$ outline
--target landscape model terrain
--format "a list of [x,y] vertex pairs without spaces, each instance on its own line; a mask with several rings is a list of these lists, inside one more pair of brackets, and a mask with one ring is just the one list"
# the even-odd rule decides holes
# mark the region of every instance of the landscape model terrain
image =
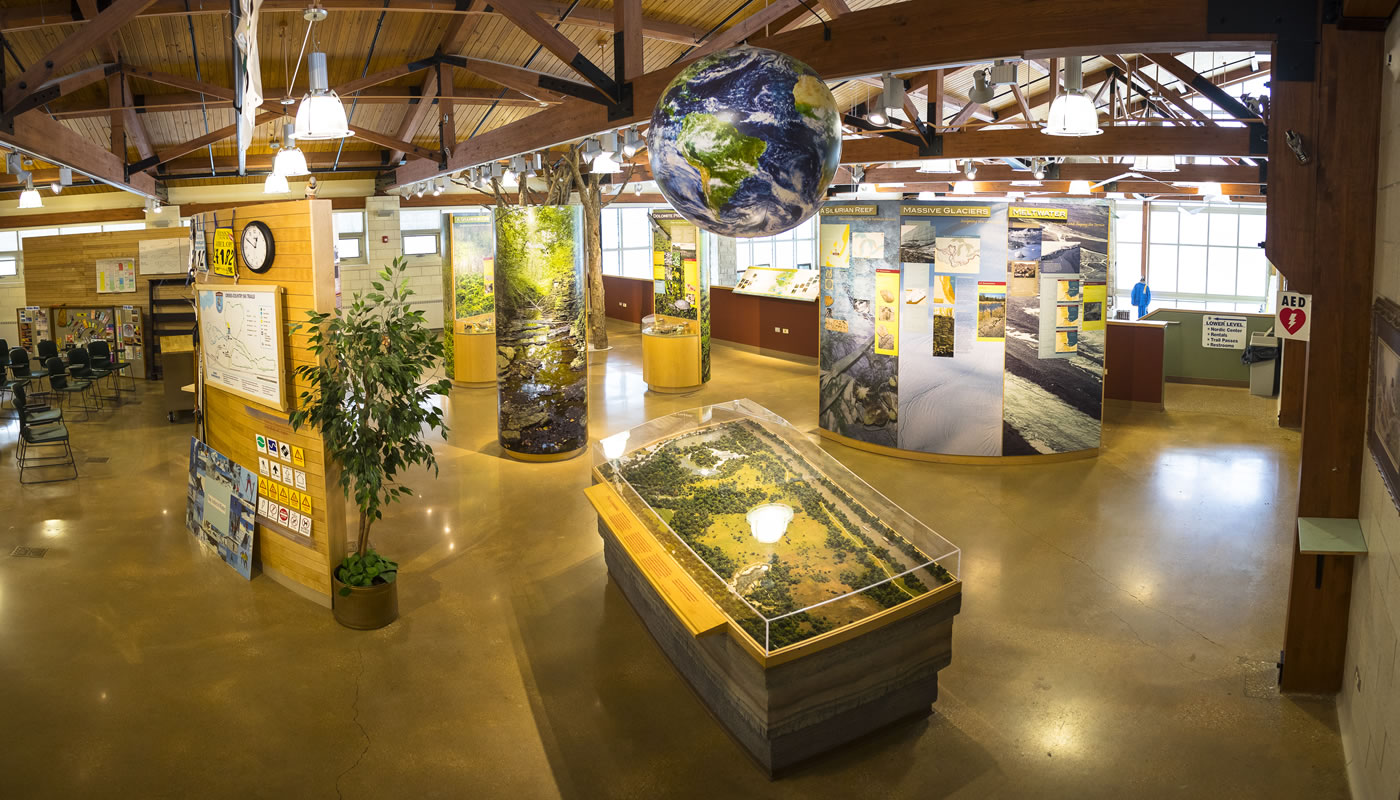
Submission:
[[[841,627],[902,604],[954,579],[949,572],[868,510],[774,432],[751,420],[720,423],[688,432],[635,451],[612,463],[612,468],[632,488],[645,507],[633,509],[662,544],[758,644],[770,652]],[[795,512],[782,537],[774,544],[764,544],[753,536],[746,515],[752,508],[769,503],[787,504]],[[637,501],[623,491],[624,500]]]

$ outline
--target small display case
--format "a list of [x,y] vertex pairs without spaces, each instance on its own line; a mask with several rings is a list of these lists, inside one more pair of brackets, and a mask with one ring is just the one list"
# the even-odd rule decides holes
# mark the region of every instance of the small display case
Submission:
[[927,712],[937,693],[937,672],[951,661],[952,619],[960,608],[959,549],[871,488],[784,420],[750,401],[742,400],[670,414],[595,444],[595,485],[587,491],[599,514],[608,570],[668,655],[722,722],[770,774],[903,717]]
[[697,321],[654,314],[651,323],[642,328],[643,364],[643,379],[652,391],[664,393],[682,393],[698,390],[703,382],[700,326]]

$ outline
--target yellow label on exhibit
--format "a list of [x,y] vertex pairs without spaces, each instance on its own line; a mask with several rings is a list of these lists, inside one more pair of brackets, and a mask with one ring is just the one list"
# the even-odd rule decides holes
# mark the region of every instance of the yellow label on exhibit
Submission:
[[964,217],[980,217],[985,218],[990,217],[991,207],[985,206],[918,205],[909,206],[901,206],[901,214],[907,216],[941,216]]
[[232,228],[216,228],[209,257],[211,270],[218,275],[230,277],[235,276],[235,249],[234,236]]
[[899,270],[876,270],[875,324],[875,350],[877,354],[897,356],[899,339],[900,274]]
[[305,466],[305,456],[303,448],[296,446],[292,446],[292,455],[293,463],[297,466]]
[[1083,309],[1081,331],[1096,331],[1105,330],[1107,309],[1106,305],[1107,291],[1106,283],[1086,283],[1082,285]]
[[1068,209],[1057,208],[1021,207],[1013,206],[1008,210],[1010,218],[1033,219],[1068,220]]
[[683,297],[691,309],[697,308],[699,301],[699,271],[697,259],[683,259],[682,267],[684,282]]
[[873,205],[835,205],[823,206],[820,210],[820,215],[825,216],[829,215],[836,216],[876,216],[878,212],[878,206]]

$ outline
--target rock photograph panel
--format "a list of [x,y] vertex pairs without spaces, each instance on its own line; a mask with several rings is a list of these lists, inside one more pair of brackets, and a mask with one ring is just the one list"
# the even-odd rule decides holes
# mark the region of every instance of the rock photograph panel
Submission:
[[499,207],[495,211],[496,256],[495,273],[497,368],[499,388],[499,442],[509,452],[533,456],[563,455],[583,449],[587,442],[587,359],[582,248],[578,245],[582,234],[582,208],[574,206]]

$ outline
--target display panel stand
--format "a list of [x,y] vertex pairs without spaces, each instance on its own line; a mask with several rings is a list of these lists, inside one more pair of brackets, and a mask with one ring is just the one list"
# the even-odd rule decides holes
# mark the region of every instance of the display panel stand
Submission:
[[496,386],[495,343],[495,331],[454,333],[454,356],[453,385],[470,388],[483,388]]
[[961,583],[956,581],[927,594],[927,600],[873,625],[852,625],[839,634],[766,657],[744,646],[734,625],[663,547],[659,546],[611,485],[599,482],[585,491],[600,516],[598,524],[608,571],[666,655],[732,737],[741,744],[771,778],[794,765],[902,719],[927,715],[938,694],[937,672],[951,663],[952,624],[961,604]]

